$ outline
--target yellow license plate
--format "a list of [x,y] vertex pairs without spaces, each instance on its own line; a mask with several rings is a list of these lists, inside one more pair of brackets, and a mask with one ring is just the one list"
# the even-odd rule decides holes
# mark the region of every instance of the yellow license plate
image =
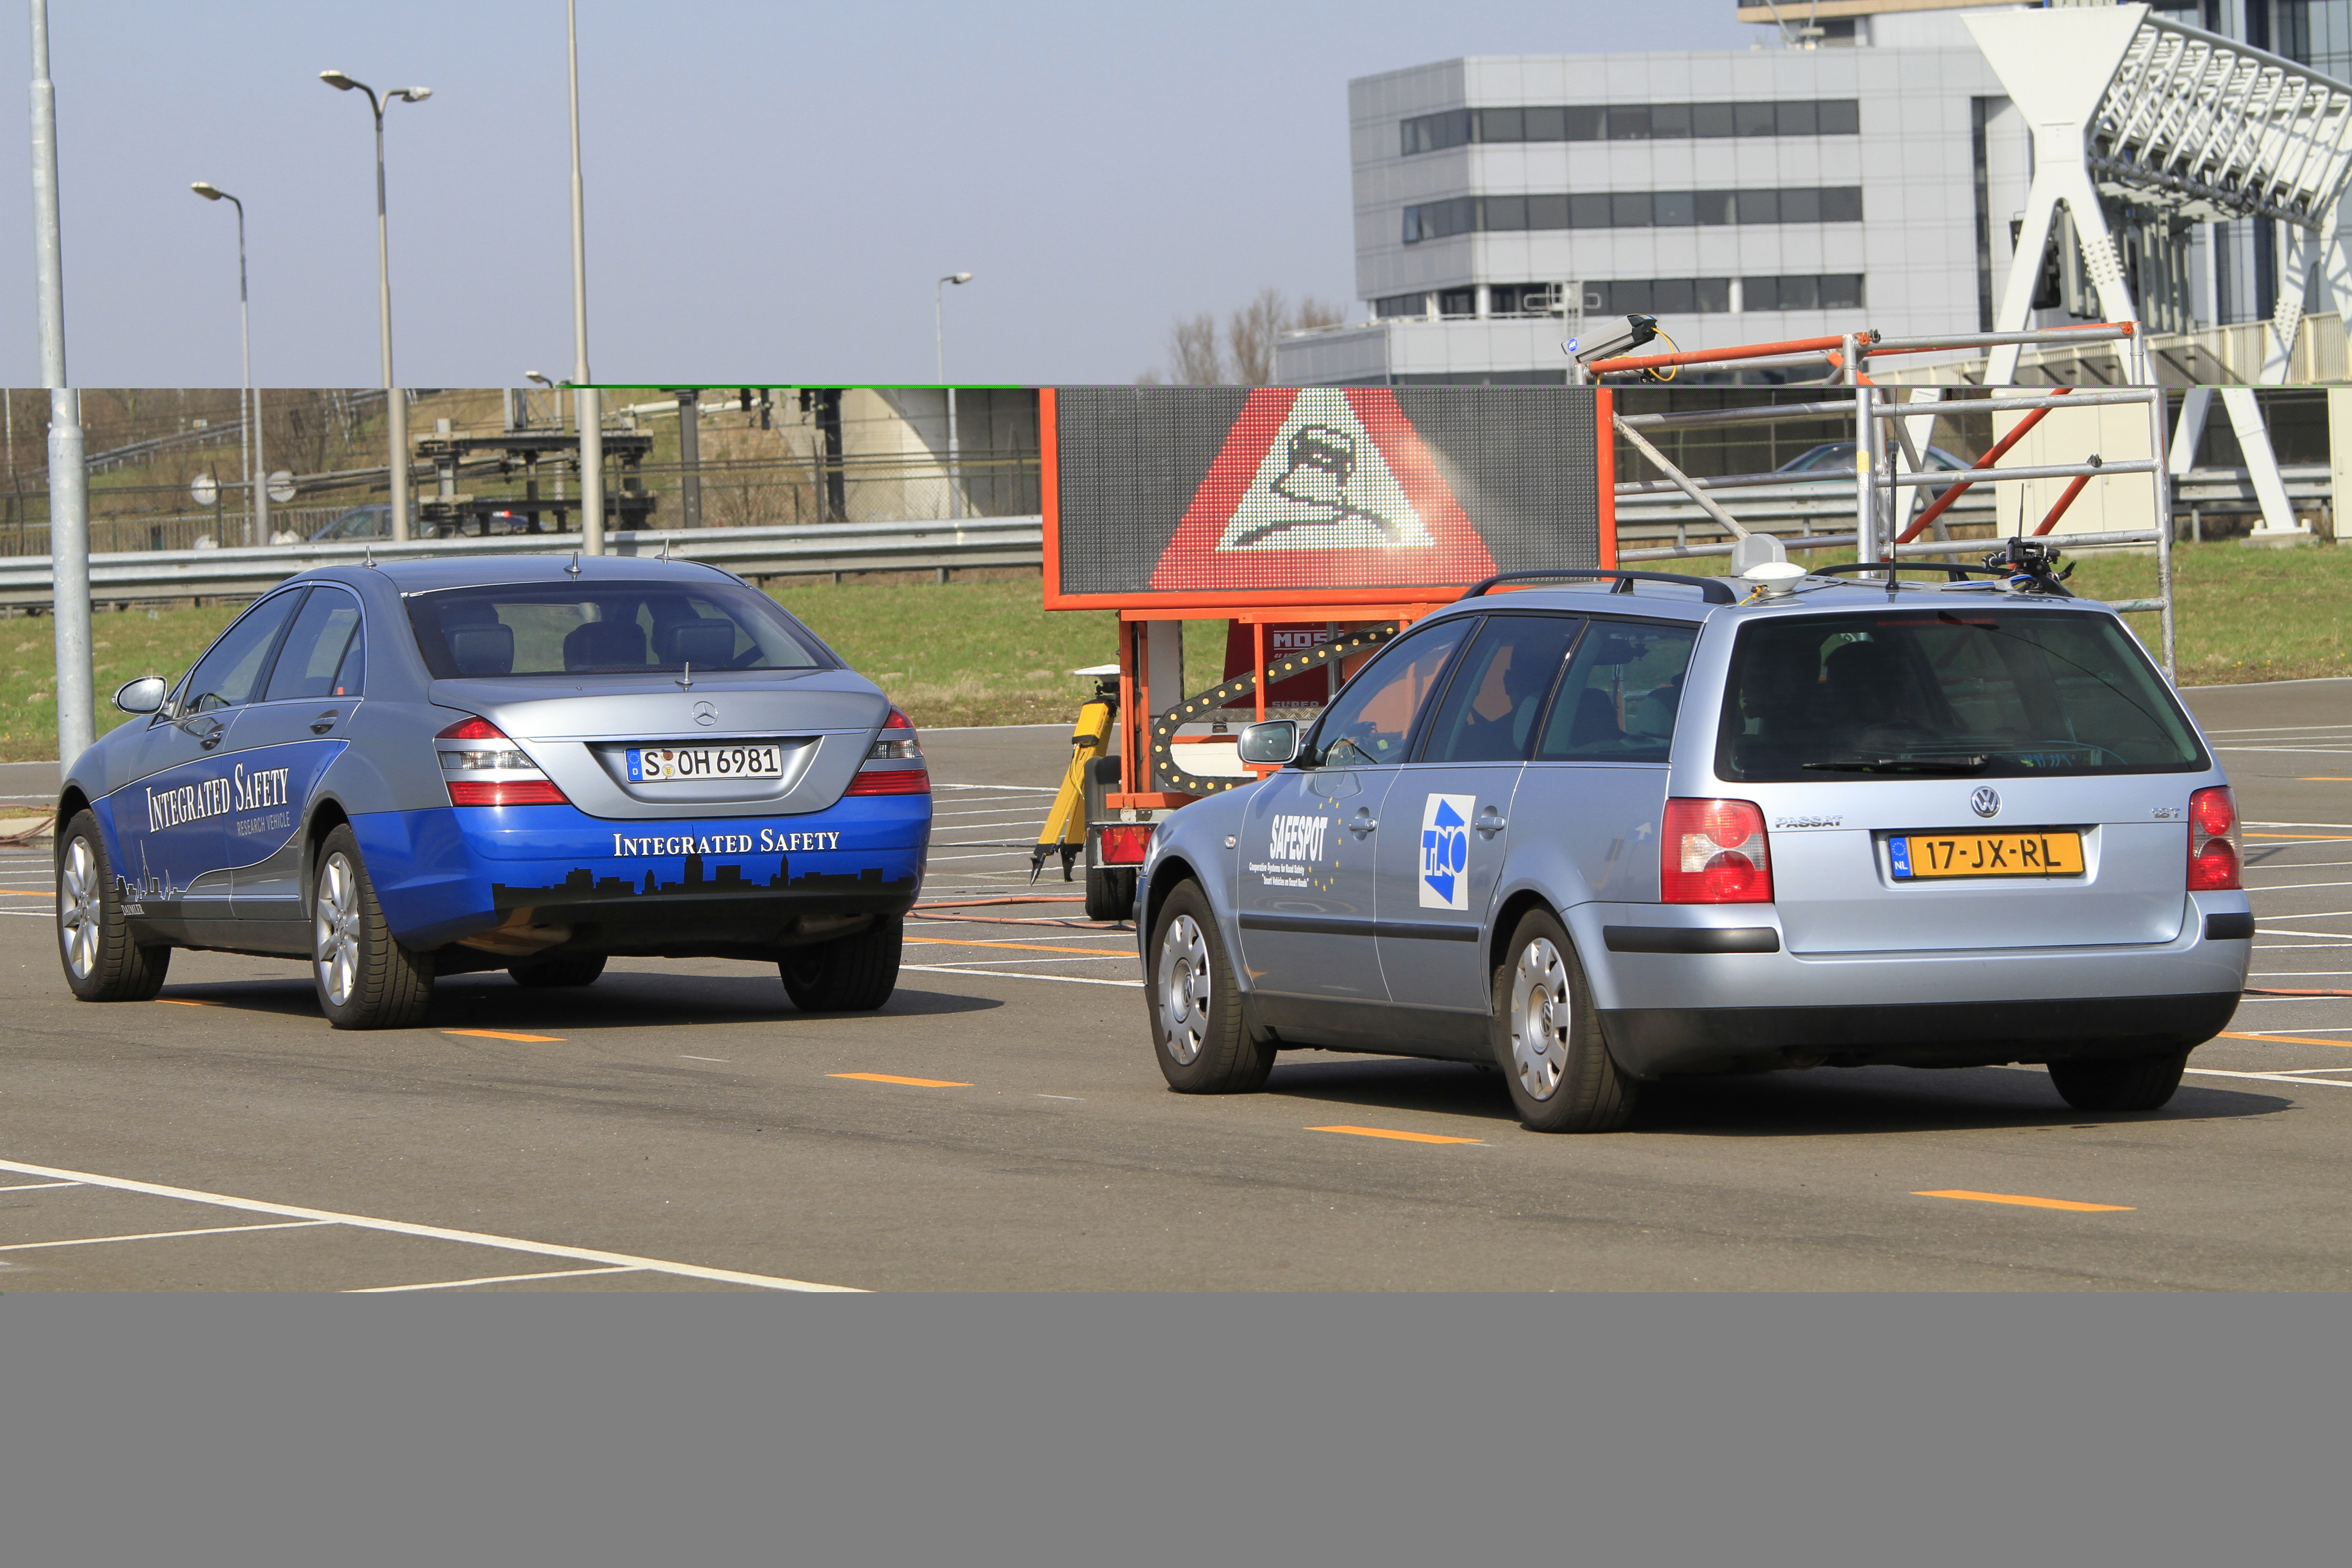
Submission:
[[1891,866],[1896,879],[2080,876],[2084,869],[2080,833],[2074,831],[2041,831],[2021,833],[1926,835],[1918,834],[1894,837],[1889,842]]

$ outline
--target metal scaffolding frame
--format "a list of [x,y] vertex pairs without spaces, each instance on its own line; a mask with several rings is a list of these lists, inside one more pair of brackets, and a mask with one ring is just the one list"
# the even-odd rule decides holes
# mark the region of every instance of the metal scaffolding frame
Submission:
[[[1961,404],[1937,396],[1900,402],[1864,374],[1869,354],[1982,347],[1986,340],[2040,342],[2054,337],[2122,342],[2131,361],[2145,368],[2145,351],[2131,323],[2109,323],[2095,328],[1898,340],[1848,333],[1832,352],[1821,340],[1650,357],[1656,362],[1751,365],[1760,360],[1784,363],[1792,349],[1815,356],[1838,352],[1853,387],[1849,396],[1741,409],[1612,416],[1612,426],[1665,476],[1663,480],[1632,479],[1615,484],[1615,497],[1636,497],[1679,489],[1733,536],[1725,542],[1617,551],[1617,563],[1728,554],[1735,575],[1764,561],[1786,559],[1787,550],[1853,547],[1863,563],[1982,553],[2000,539],[1950,540],[1937,520],[1954,500],[1975,486],[2063,478],[2072,481],[2031,535],[2049,535],[2093,478],[2147,475],[2152,487],[2154,527],[2062,535],[2074,544],[2152,544],[2157,552],[2158,595],[2115,604],[2119,611],[2159,614],[2161,662],[2168,679],[2176,676],[2170,468],[2167,464],[2166,393],[2147,375],[2147,384],[2103,389],[2017,389]],[[1855,433],[1854,530],[1782,540],[1735,517],[1716,495],[1823,485],[1820,475],[1804,471],[1692,478],[1660,452],[1643,432],[1711,428],[1850,415]],[[2146,408],[2150,457],[2107,462],[2095,453],[2078,463],[2000,467],[2000,459],[2053,409],[2137,404]],[[1969,413],[2021,412],[2027,416],[1969,470],[1928,469],[1921,462],[1926,432],[1914,424],[1960,409]],[[1650,362],[1618,360],[1593,366],[1603,374],[1655,367]],[[1921,509],[1930,489],[1943,493]]]

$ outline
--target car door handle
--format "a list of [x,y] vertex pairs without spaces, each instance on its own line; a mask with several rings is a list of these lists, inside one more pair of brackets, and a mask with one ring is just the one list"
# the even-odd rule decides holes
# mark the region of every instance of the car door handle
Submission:
[[197,738],[200,748],[208,751],[218,745],[225,737],[226,725],[215,724],[212,729]]
[[1483,835],[1490,837],[1505,829],[1507,825],[1507,820],[1489,806],[1472,825]]
[[1360,809],[1358,816],[1348,824],[1349,830],[1360,838],[1366,837],[1375,830],[1378,825],[1377,820],[1370,816],[1368,809]]
[[333,727],[340,718],[337,710],[331,710],[323,712],[310,724],[311,733],[322,735]]

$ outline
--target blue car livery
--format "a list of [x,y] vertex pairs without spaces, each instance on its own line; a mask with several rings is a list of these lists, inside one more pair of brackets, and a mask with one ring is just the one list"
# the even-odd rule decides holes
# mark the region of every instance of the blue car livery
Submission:
[[58,806],[60,954],[69,985],[92,1001],[153,995],[177,947],[300,957],[311,962],[323,1008],[340,1027],[400,1026],[421,1019],[434,976],[502,967],[529,985],[585,985],[612,956],[733,957],[776,963],[793,1000],[813,1010],[877,1007],[896,984],[902,917],[919,890],[930,826],[929,780],[917,735],[903,713],[768,596],[722,572],[686,562],[513,557],[307,572],[257,601],[173,688],[151,677],[117,694],[133,716],[69,768]]

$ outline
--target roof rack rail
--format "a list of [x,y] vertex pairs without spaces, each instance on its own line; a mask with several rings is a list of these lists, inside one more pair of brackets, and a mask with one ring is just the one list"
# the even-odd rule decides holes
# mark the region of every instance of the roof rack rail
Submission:
[[1559,569],[1507,573],[1493,576],[1470,587],[1461,595],[1465,599],[1480,596],[1497,584],[1530,580],[1564,578],[1613,580],[1618,584],[1615,593],[1631,593],[1634,582],[1648,581],[1699,589],[1707,604],[1735,605],[1738,598],[1728,584],[1718,579],[1665,573],[1604,569]]
[[1935,562],[1856,562],[1809,568],[1807,574],[1812,576],[1832,576],[1878,571],[1899,572],[1930,572],[1946,574],[1948,582],[1966,583],[1971,574],[2004,578],[2012,574],[2012,569]]

